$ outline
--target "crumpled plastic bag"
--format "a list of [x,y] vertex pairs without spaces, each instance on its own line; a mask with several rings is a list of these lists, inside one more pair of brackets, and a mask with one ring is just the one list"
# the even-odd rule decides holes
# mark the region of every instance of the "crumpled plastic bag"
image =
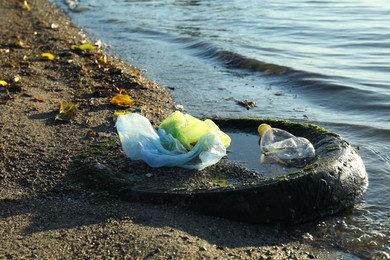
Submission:
[[[142,160],[152,167],[161,167],[166,166],[171,167],[175,166],[184,168],[201,170],[216,163],[226,155],[226,148],[220,137],[221,135],[221,130],[215,131],[205,131],[199,138],[190,151],[177,139],[163,129],[155,130],[148,119],[136,113],[118,116],[116,126],[124,152],[131,160]],[[226,135],[229,140],[230,145],[230,138]]]
[[216,124],[212,120],[208,119],[203,121],[192,116],[188,114],[185,114],[179,111],[175,111],[169,116],[160,124],[159,129],[162,129],[169,133],[175,138],[180,141],[183,146],[188,150],[191,150],[196,144],[199,139],[205,134],[210,131],[216,133],[220,138],[222,142],[226,148],[230,145],[231,140],[230,137],[220,130]]

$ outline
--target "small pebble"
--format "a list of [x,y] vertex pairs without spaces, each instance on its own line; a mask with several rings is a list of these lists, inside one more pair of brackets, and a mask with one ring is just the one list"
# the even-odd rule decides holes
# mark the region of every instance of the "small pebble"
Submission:
[[207,251],[207,248],[203,246],[201,246],[200,248],[199,246],[199,251]]

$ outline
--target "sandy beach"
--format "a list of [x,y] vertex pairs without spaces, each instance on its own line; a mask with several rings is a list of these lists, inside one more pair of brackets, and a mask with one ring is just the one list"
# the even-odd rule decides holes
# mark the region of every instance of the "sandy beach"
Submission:
[[[101,193],[88,190],[68,176],[73,158],[83,151],[101,142],[108,142],[117,136],[112,115],[119,108],[111,105],[109,101],[112,96],[125,92],[135,101],[134,110],[145,115],[155,126],[174,110],[174,101],[168,91],[144,77],[141,70],[105,54],[103,45],[96,39],[89,39],[80,28],[75,27],[63,12],[46,0],[31,0],[27,1],[5,0],[0,2],[0,155],[0,258],[5,259],[35,258],[40,259],[262,259],[336,259],[339,255],[335,250],[310,243],[310,236],[304,227],[273,227],[241,223],[197,214],[178,207],[127,202],[121,201]],[[62,99],[77,107],[76,113],[68,115],[70,120],[58,120],[59,108]],[[93,50],[80,50],[75,47],[86,43],[93,46]],[[114,146],[115,153],[121,153],[120,147]]]

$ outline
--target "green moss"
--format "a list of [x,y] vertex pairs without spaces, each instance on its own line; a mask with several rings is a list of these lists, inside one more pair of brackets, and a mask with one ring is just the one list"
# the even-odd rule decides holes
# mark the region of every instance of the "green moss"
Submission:
[[107,154],[108,150],[112,148],[113,147],[117,147],[120,143],[119,138],[113,138],[115,139],[110,139],[97,142],[91,145],[91,147],[82,151],[79,155],[85,157],[102,156],[106,154]]
[[102,148],[109,148],[119,145],[120,143],[119,137],[115,138],[109,139],[101,141],[100,141],[95,144],[95,146]]
[[259,124],[263,123],[267,123],[273,126],[286,128],[302,128],[310,131],[319,135],[325,135],[338,136],[337,134],[327,130],[321,127],[314,124],[304,123],[287,120],[274,119],[264,118],[241,118],[237,119],[225,118],[219,118],[217,119],[212,119],[215,123],[223,128],[234,128],[238,129],[247,130],[251,129],[252,131],[256,131]]
[[104,154],[104,150],[98,149],[87,149],[83,151],[79,154],[84,157],[100,156]]
[[84,187],[96,191],[100,194],[104,192],[108,192],[113,194],[117,191],[130,185],[126,183],[115,176],[114,171],[105,165],[96,163],[96,158],[101,158],[107,155],[111,149],[119,147],[119,138],[115,138],[96,142],[75,156],[72,167],[69,173],[72,178],[76,181],[83,184]]
[[326,147],[325,150],[326,152],[330,152],[341,149],[338,147]]
[[129,187],[129,183],[123,181],[115,177],[114,172],[109,168],[103,165],[95,164],[81,157],[79,157],[75,162],[71,171],[70,172],[70,176],[76,181],[82,184],[85,188],[100,192],[109,192],[110,194],[114,194],[118,191],[126,187]]
[[291,176],[294,175],[311,174],[316,174],[316,170],[315,170],[318,166],[318,164],[316,163],[311,163],[313,164],[309,164],[298,170],[290,173],[287,175]]
[[211,178],[211,179],[213,183],[218,185],[222,187],[226,187],[230,185],[229,181],[227,179],[223,179],[219,177],[215,177],[217,178]]
[[316,169],[318,168],[318,164],[317,163],[313,163],[315,164],[311,164],[306,166],[301,170],[304,172],[308,174],[312,174],[313,175],[317,173]]

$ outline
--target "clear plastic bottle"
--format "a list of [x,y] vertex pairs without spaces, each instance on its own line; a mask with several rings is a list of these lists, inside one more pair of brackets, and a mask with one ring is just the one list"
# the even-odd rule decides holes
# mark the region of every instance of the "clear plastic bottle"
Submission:
[[311,159],[315,158],[315,150],[313,146],[310,141],[305,138],[301,137],[297,137],[286,131],[278,128],[273,128],[267,124],[262,124],[258,127],[258,131],[261,137],[259,144],[262,151],[265,156],[274,160],[284,165],[291,167],[302,167],[309,163]]

